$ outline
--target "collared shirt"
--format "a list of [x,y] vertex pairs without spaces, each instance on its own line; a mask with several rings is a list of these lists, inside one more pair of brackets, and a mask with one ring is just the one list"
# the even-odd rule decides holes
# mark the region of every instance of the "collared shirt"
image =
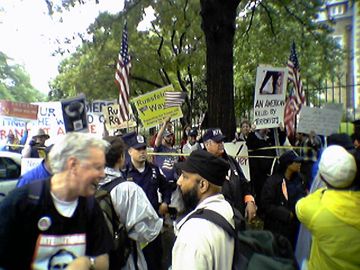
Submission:
[[233,218],[234,214],[231,207],[222,194],[219,194],[209,197],[204,200],[190,213],[178,222],[175,226],[175,233],[177,236],[172,252],[172,270],[185,269],[195,269],[199,270],[203,269],[224,270],[231,270],[234,251],[234,240],[222,229],[210,221],[198,218],[192,218],[187,220],[188,216],[197,210],[203,208],[210,209],[220,214],[234,227],[234,222]]
[[144,191],[155,210],[158,211],[159,205],[158,189],[162,197],[160,202],[166,202],[169,206],[171,198],[172,188],[165,178],[160,172],[159,168],[156,166],[146,162],[144,171],[140,172],[134,167],[132,163],[127,166],[126,177],[127,181],[132,181],[139,185]]

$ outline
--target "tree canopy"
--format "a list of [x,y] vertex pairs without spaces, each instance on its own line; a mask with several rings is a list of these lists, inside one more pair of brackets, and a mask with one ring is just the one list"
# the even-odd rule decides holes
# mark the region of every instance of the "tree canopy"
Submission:
[[22,102],[30,102],[43,101],[46,96],[33,87],[31,84],[29,76],[24,69],[20,65],[14,64],[10,64],[11,60],[4,52],[0,52],[0,99]]
[[[118,92],[114,83],[115,65],[121,41],[121,32],[127,20],[129,36],[129,50],[132,57],[132,65],[130,87],[132,97],[170,83],[178,90],[189,92],[189,98],[183,108],[188,123],[192,116],[201,114],[208,107],[211,115],[216,115],[211,120],[210,125],[216,125],[226,130],[228,136],[235,128],[232,107],[238,116],[248,116],[252,106],[256,72],[256,67],[260,64],[284,67],[289,57],[291,42],[296,42],[302,75],[309,88],[315,88],[323,83],[321,79],[334,73],[339,64],[340,50],[329,36],[330,30],[327,26],[316,22],[317,15],[324,1],[247,1],[233,0],[221,1],[209,0],[205,1],[173,0],[160,1],[138,0],[127,0],[123,10],[114,16],[103,12],[88,29],[88,33],[92,36],[91,40],[83,40],[82,46],[59,66],[60,74],[52,84],[51,97],[54,99],[84,93],[90,99],[111,99],[116,97]],[[144,17],[146,9],[151,6],[154,12],[155,18],[147,31],[138,31],[137,27]],[[49,5],[50,13],[76,5],[80,1],[66,1],[64,7]],[[310,97],[317,93],[309,92]],[[48,5],[53,1],[47,0]]]

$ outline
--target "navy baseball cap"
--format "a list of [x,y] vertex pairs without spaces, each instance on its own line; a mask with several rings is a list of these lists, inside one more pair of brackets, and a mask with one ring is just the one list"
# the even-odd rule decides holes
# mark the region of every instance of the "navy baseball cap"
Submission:
[[123,135],[122,138],[126,144],[130,147],[137,149],[141,148],[146,147],[146,141],[145,137],[135,132],[131,132]]
[[188,136],[191,136],[196,137],[198,135],[198,131],[195,129],[191,129],[188,134]]
[[297,155],[294,151],[291,150],[286,152],[280,156],[279,161],[280,165],[284,167],[285,168],[289,165],[293,163],[293,162],[297,162],[301,163],[304,160],[303,157]]
[[209,128],[205,133],[202,138],[202,141],[205,142],[210,139],[216,142],[222,142],[227,137],[223,135],[222,131],[218,128]]

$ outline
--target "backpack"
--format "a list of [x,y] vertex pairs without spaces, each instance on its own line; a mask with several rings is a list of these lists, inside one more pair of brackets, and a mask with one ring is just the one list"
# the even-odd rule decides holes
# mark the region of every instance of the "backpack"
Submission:
[[113,249],[110,251],[109,256],[110,265],[109,269],[120,269],[125,266],[129,256],[132,254],[134,261],[135,268],[137,269],[137,253],[136,242],[128,237],[128,234],[126,230],[125,225],[120,222],[119,218],[116,213],[111,199],[110,193],[113,188],[126,180],[122,177],[118,177],[109,182],[102,186],[97,190],[95,194],[95,198],[99,205],[104,215],[105,220],[109,230],[113,238]]
[[208,209],[200,209],[189,216],[187,220],[191,218],[201,218],[212,222],[226,231],[231,236],[235,239],[235,248],[232,266],[232,270],[242,270],[246,269],[251,270],[295,270],[299,268],[292,250],[292,247],[289,241],[281,235],[275,235],[269,231],[251,230],[235,230],[226,219],[216,212]]

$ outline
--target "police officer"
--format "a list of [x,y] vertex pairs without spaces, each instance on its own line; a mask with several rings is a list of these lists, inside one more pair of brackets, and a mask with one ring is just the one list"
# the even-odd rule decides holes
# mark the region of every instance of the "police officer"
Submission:
[[[152,164],[147,161],[147,155],[146,142],[144,136],[136,133],[131,134],[123,137],[129,148],[128,151],[131,162],[126,167],[126,176],[128,181],[133,181],[141,187],[143,188],[150,202],[159,215],[164,216],[168,211],[168,205],[170,204],[172,189],[169,183],[161,173],[158,167]],[[143,250],[144,254],[149,270],[154,269],[161,269],[162,255],[161,234],[155,240],[147,245]],[[159,202],[158,189],[161,195],[161,202]]]

